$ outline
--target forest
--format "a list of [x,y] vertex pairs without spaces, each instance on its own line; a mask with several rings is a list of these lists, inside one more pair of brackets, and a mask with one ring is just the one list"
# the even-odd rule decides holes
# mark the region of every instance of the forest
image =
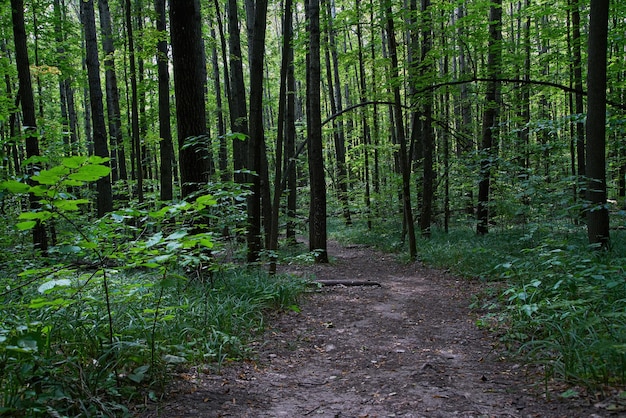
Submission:
[[280,263],[330,263],[327,240],[367,243],[393,253],[405,263],[420,261],[464,277],[494,283],[494,290],[472,302],[482,312],[476,325],[494,331],[512,352],[544,366],[545,377],[588,388],[621,387],[626,383],[626,115],[626,3],[615,0],[352,0],[211,0],[80,0],[14,0],[0,4],[0,231],[0,416],[121,416],[140,389],[156,400],[172,369],[186,363],[220,364],[249,356],[249,343],[263,328],[268,310],[298,310],[298,299],[308,281],[275,273]]

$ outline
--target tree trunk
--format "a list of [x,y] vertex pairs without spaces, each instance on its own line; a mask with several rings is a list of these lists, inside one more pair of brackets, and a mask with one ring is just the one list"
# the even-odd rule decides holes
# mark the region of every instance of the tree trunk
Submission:
[[487,64],[488,81],[485,102],[485,107],[483,118],[482,140],[480,149],[481,153],[480,176],[477,215],[477,234],[482,235],[487,234],[489,230],[489,208],[491,173],[496,156],[494,146],[497,135],[498,120],[499,114],[498,108],[499,84],[497,80],[500,74],[501,56],[502,0],[492,0],[489,16],[489,40]]
[[[399,144],[399,153],[398,157],[400,170],[402,177],[402,204],[404,217],[404,221],[409,242],[409,252],[411,260],[417,259],[417,251],[410,192],[410,171],[404,126],[404,119],[401,102],[400,90],[398,84],[394,82],[393,91],[395,104],[393,107],[396,130],[395,129],[397,140]],[[395,34],[395,26],[392,13],[391,3],[381,4],[385,8],[387,28],[387,39],[391,61],[391,79],[396,81],[399,77],[397,49]]]
[[[252,51],[250,55],[250,114],[249,119],[250,127],[249,150],[249,169],[255,173],[250,178],[252,192],[248,198],[248,204],[247,259],[249,263],[258,261],[262,245],[262,236],[261,232],[262,218],[261,214],[262,186],[267,190],[270,186],[264,180],[263,170],[267,174],[267,161],[264,157],[265,142],[263,116],[263,72],[265,48],[267,0],[256,0],[254,23]],[[271,203],[263,199],[265,204]],[[265,221],[270,222],[269,218]]]
[[[27,46],[27,39],[24,20],[24,7],[23,0],[11,0],[12,19],[15,49],[15,56],[17,68],[20,91],[19,93],[22,111],[23,126],[26,145],[26,154],[28,158],[40,155],[36,121],[36,116]],[[39,250],[43,254],[47,253],[48,245],[47,234],[44,225],[38,222],[33,230],[33,242],[35,249]],[[29,198],[31,210],[37,210],[40,206],[38,198],[31,194]],[[40,168],[31,164],[26,168],[27,174],[32,175]]]
[[577,92],[575,95],[575,111],[578,116],[576,122],[576,135],[577,177],[577,181],[580,191],[581,197],[584,197],[584,179],[586,175],[585,158],[585,125],[582,119],[584,112],[584,105],[582,92],[583,88],[582,63],[580,21],[579,0],[571,0],[572,14],[572,36],[574,88]]
[[182,197],[187,198],[199,190],[208,180],[208,153],[206,137],[206,119],[204,86],[206,82],[206,73],[204,59],[200,7],[199,0],[178,0],[170,3],[171,45],[172,49],[177,122],[178,131],[179,157],[182,191]]
[[[167,40],[161,38],[157,44],[158,97],[159,111],[159,132],[160,140],[159,144],[160,166],[160,197],[162,201],[169,201],[173,199],[173,177],[172,173],[174,158],[174,151],[171,128],[170,117],[170,110],[169,81]],[[166,34],[166,13],[165,0],[155,0],[154,4],[156,15],[156,28],[160,33]]]
[[309,34],[309,57],[307,69],[307,82],[308,134],[308,147],[310,186],[311,191],[309,221],[309,250],[315,252],[315,262],[328,264],[326,218],[326,189],[322,140],[321,108],[320,95],[321,74],[320,57],[320,5],[319,0],[308,0],[306,10]]
[[589,243],[605,248],[609,246],[609,216],[607,207],[606,170],[606,132],[607,42],[609,7],[609,0],[591,0],[588,48],[588,74],[587,79],[588,103],[586,133],[587,138],[586,151],[586,165],[588,182],[586,196],[588,201],[587,216],[587,223]]
[[121,125],[121,117],[119,95],[114,57],[115,53],[111,23],[111,19],[108,0],[98,0],[100,16],[100,21],[102,36],[102,45],[105,56],[104,64],[105,70],[105,76],[106,96],[109,134],[111,139],[112,169],[112,177],[113,181],[120,180],[127,180],[127,174],[124,149],[124,144]]
[[[95,155],[108,158],[109,154],[103,102],[103,96],[100,79],[100,68],[96,30],[94,6],[94,0],[81,1],[81,14],[85,33],[86,61],[89,90],[89,97],[91,112],[93,135],[93,146]],[[112,199],[112,189],[109,176],[105,176],[97,181],[96,185],[97,191],[97,213],[100,218],[113,210]]]
[[131,4],[130,0],[125,0],[125,14],[128,43],[129,63],[131,90],[131,101],[129,110],[131,114],[131,140],[133,145],[135,161],[135,176],[137,183],[137,198],[139,203],[142,203],[144,199],[143,188],[144,171],[142,155],[142,148],[140,134],[138,96],[137,76],[133,29]]
[[242,184],[247,181],[247,176],[241,171],[246,168],[248,159],[247,155],[248,141],[247,137],[249,132],[248,125],[248,118],[246,100],[246,94],[243,73],[242,57],[238,13],[237,0],[228,0],[229,37],[231,80],[230,109],[231,129],[233,133],[239,133],[244,135],[246,139],[234,139],[233,148],[234,177],[236,182]]
[[[434,176],[433,162],[434,144],[434,135],[432,119],[433,107],[433,92],[430,90],[424,94],[422,133],[423,172],[422,187],[422,201],[420,217],[420,230],[423,237],[431,237],[431,223],[434,188],[433,190]],[[434,70],[433,65],[430,61],[429,53],[432,48],[432,18],[430,10],[430,0],[422,0],[421,7],[421,12],[424,28],[422,32],[422,53],[421,76],[430,80]]]

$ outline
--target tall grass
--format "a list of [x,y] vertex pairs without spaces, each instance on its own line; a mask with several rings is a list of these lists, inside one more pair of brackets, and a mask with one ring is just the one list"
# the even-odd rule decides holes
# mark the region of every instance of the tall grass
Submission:
[[[218,369],[224,361],[248,357],[250,342],[264,329],[266,313],[272,310],[296,309],[298,296],[305,288],[305,281],[287,276],[268,276],[265,272],[229,270],[218,274],[212,282],[185,279],[175,273],[158,279],[139,272],[135,274],[109,272],[108,285],[113,322],[109,324],[101,289],[105,275],[97,274],[85,281],[85,276],[74,275],[66,285],[49,288],[42,294],[35,289],[24,288],[20,299],[4,300],[0,307],[0,413],[12,416],[36,416],[95,415],[122,416],[131,414],[124,405],[137,400],[137,396],[156,396],[176,368],[185,363],[202,364]],[[109,338],[109,326],[114,330],[112,344]]]

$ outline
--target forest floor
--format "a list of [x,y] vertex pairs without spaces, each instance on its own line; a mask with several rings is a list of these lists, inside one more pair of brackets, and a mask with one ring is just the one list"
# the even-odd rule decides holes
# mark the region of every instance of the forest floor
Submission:
[[306,294],[300,304],[301,312],[282,313],[270,319],[266,333],[255,343],[253,360],[224,365],[219,372],[196,367],[179,374],[162,403],[150,405],[140,416],[145,418],[164,417],[500,417],[589,417],[624,416],[614,404],[591,400],[587,397],[565,399],[557,395],[565,389],[556,387],[548,397],[540,371],[507,358],[504,348],[498,343],[498,336],[476,326],[478,314],[469,308],[473,296],[485,291],[486,283],[458,278],[417,264],[399,264],[392,255],[384,254],[362,246],[342,247],[332,241],[329,245],[330,265],[282,265],[279,270],[329,280],[356,280],[377,282],[382,286],[326,286]]

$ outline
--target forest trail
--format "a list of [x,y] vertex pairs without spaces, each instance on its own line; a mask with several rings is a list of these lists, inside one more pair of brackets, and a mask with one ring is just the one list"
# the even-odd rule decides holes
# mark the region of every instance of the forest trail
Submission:
[[324,287],[305,296],[301,304],[301,311],[282,314],[272,319],[265,334],[255,346],[256,360],[225,366],[219,374],[206,374],[194,369],[182,374],[165,401],[156,408],[153,404],[143,417],[451,417],[593,417],[611,416],[606,411],[577,400],[562,400],[555,394],[550,401],[546,400],[537,375],[528,376],[526,368],[505,359],[497,345],[497,337],[475,326],[476,319],[468,307],[472,296],[480,291],[482,284],[453,277],[439,271],[426,268],[417,263],[406,265],[396,262],[393,255],[384,254],[362,246],[342,247],[335,243],[329,243],[330,265],[282,266],[280,270],[328,280],[362,280],[379,282],[382,286]]

